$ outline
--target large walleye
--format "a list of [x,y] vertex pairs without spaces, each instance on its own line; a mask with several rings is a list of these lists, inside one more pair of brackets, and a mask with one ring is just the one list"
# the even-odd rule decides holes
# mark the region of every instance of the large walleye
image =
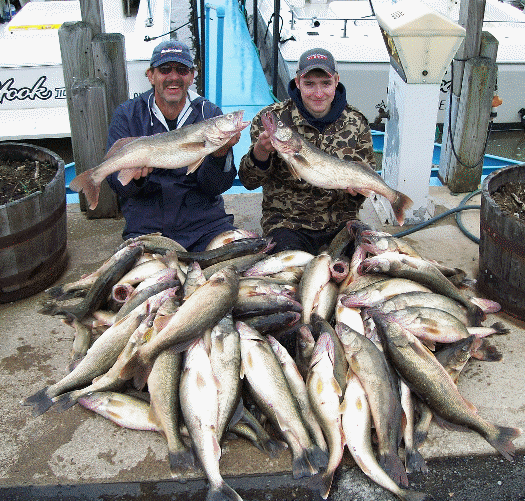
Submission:
[[279,154],[287,162],[293,176],[297,179],[302,179],[315,186],[327,189],[340,189],[345,190],[352,194],[360,193],[366,196],[376,193],[384,196],[391,204],[396,218],[399,224],[403,224],[405,211],[413,205],[412,200],[402,193],[390,188],[376,172],[364,163],[343,160],[328,154],[306,141],[297,133],[276,118],[276,114],[268,112],[262,116],[262,121],[266,131],[270,134],[272,144]]
[[469,321],[475,326],[479,326],[484,316],[483,310],[474,301],[466,295],[444,276],[438,268],[433,264],[422,259],[400,254],[396,252],[386,252],[379,255],[365,259],[361,264],[358,270],[360,274],[370,273],[385,273],[394,277],[407,279],[415,281],[431,289],[433,292],[447,296],[459,302],[467,309]]
[[321,252],[307,263],[298,287],[298,295],[303,308],[301,321],[306,324],[310,323],[312,313],[319,303],[319,297],[323,288],[331,281],[331,274],[330,267],[332,260],[329,254],[325,252]]
[[319,491],[322,498],[327,500],[332,484],[334,474],[342,459],[345,443],[341,420],[340,401],[343,392],[334,375],[334,344],[330,334],[323,332],[319,337],[315,345],[306,382],[308,393],[313,410],[326,437],[329,453],[329,461],[325,471],[317,474],[310,482],[310,487]]
[[125,144],[119,150],[116,144],[108,154],[109,157],[99,165],[80,174],[71,181],[70,188],[75,191],[83,191],[91,210],[97,206],[101,183],[110,174],[119,171],[118,179],[123,185],[127,185],[133,178],[135,172],[145,167],[173,169],[188,167],[187,174],[194,172],[202,162],[204,158],[224,145],[236,134],[240,132],[251,123],[242,121],[244,110],[239,110],[228,114],[210,118],[201,122],[189,125],[167,132],[135,138]]
[[[184,473],[194,467],[193,455],[182,440],[180,429],[182,418],[179,411],[179,389],[182,366],[182,354],[174,347],[170,347],[160,353],[155,360],[147,380],[148,390],[150,397],[150,420],[158,424],[161,432],[166,438],[168,446],[168,459],[172,477],[180,480],[184,480]],[[158,334],[153,328],[153,337]]]
[[364,473],[371,479],[379,485],[393,493],[404,501],[420,501],[427,499],[427,495],[416,491],[412,491],[399,487],[381,467],[376,460],[372,446],[371,431],[371,414],[365,391],[356,375],[349,371],[349,378],[344,396],[342,418],[342,424],[345,440],[351,455]]
[[313,475],[326,466],[327,462],[326,454],[313,442],[306,428],[297,403],[281,367],[280,363],[266,339],[242,321],[236,321],[236,327],[239,332],[241,341],[241,348],[242,376],[247,380],[249,389],[256,402],[278,430],[282,433],[291,450],[293,458],[292,469],[294,479]]
[[180,402],[183,415],[192,443],[193,449],[200,462],[209,482],[210,486],[206,499],[210,501],[215,500],[227,500],[242,501],[242,498],[223,480],[219,467],[219,462],[221,451],[217,435],[218,415],[218,392],[216,378],[213,373],[212,367],[204,341],[201,337],[187,350],[180,382]]
[[379,331],[384,348],[388,353],[389,359],[395,367],[397,371],[415,393],[432,409],[436,416],[447,423],[472,430],[477,432],[504,456],[507,460],[512,460],[515,448],[511,440],[521,435],[521,429],[500,426],[487,421],[475,412],[470,404],[463,398],[451,377],[432,353],[412,334],[390,318],[390,313],[384,314],[376,310],[371,310],[370,313]]
[[403,464],[398,455],[398,449],[401,437],[402,408],[397,383],[393,378],[384,355],[378,347],[370,340],[345,324],[339,323],[334,328],[342,343],[351,369],[359,379],[365,390],[374,422],[378,443],[378,449],[379,461],[382,467],[397,484],[408,485],[408,478]]
[[294,360],[285,348],[271,335],[267,335],[267,339],[280,363],[290,387],[298,403],[305,424],[315,442],[323,451],[328,452],[328,448],[321,428],[313,411],[304,378],[301,375]]
[[242,380],[240,376],[241,359],[240,340],[239,334],[235,327],[232,317],[229,313],[215,325],[211,332],[211,347],[209,355],[213,373],[217,381],[218,409],[217,436],[220,443],[229,424],[240,402]]

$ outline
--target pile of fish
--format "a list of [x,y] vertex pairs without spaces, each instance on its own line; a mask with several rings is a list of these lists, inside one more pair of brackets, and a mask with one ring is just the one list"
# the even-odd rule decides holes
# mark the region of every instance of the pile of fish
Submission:
[[[497,311],[498,304],[467,293],[468,278],[462,270],[446,268],[421,256],[399,238],[373,230],[358,221],[349,221],[327,249],[315,255],[300,251],[284,251],[268,256],[271,241],[240,229],[217,236],[204,252],[188,252],[175,242],[155,233],[128,240],[94,273],[48,290],[41,313],[59,316],[76,331],[68,375],[24,400],[38,416],[52,406],[64,410],[77,402],[120,425],[134,429],[159,431],[166,437],[169,468],[174,479],[183,479],[190,470],[202,468],[209,482],[208,500],[238,500],[242,499],[223,479],[219,468],[223,441],[241,436],[272,457],[287,447],[291,454],[293,478],[304,478],[325,500],[330,494],[333,478],[346,449],[368,477],[403,500],[427,500],[427,494],[408,489],[408,472],[429,470],[418,448],[425,439],[432,419],[440,425],[476,431],[510,461],[514,455],[513,441],[522,431],[487,422],[460,394],[456,384],[461,371],[471,357],[492,361],[502,358],[486,336],[508,332],[500,323],[482,326],[487,313]],[[147,400],[136,397],[135,389],[144,390]],[[351,260],[343,253],[350,248]]]

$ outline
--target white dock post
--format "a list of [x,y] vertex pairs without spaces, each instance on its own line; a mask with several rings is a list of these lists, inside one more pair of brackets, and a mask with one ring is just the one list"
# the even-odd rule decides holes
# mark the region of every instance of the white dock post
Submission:
[[[410,197],[415,204],[406,213],[406,223],[412,224],[430,219],[434,214],[434,207],[429,205],[429,185],[434,147],[435,131],[439,101],[440,84],[411,84],[404,81],[391,65],[390,70],[387,108],[390,116],[386,123],[382,168],[382,177],[388,185]],[[393,224],[395,219],[389,202],[381,196],[380,200],[386,219]]]

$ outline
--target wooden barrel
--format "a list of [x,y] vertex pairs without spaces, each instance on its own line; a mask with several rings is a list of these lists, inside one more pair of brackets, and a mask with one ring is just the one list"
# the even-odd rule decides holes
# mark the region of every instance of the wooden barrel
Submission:
[[525,164],[502,168],[490,174],[484,181],[482,186],[480,222],[479,268],[478,285],[487,297],[500,303],[504,311],[520,319],[525,320],[525,223],[513,215],[503,212],[491,196],[501,187],[509,183],[525,183]]
[[0,303],[6,303],[30,296],[45,289],[60,277],[67,264],[67,236],[64,161],[50,150],[29,144],[6,142],[0,144],[0,158],[23,161],[28,159],[33,161],[48,162],[57,167],[57,174],[45,187],[43,191],[34,193],[23,198],[0,206]]

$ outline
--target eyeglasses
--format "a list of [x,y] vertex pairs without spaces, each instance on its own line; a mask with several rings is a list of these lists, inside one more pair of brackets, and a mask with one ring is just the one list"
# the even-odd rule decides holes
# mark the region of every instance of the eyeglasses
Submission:
[[189,74],[191,70],[192,69],[186,66],[180,66],[166,65],[168,64],[157,67],[157,68],[161,74],[165,75],[169,75],[173,70],[179,75],[181,76],[185,76]]

